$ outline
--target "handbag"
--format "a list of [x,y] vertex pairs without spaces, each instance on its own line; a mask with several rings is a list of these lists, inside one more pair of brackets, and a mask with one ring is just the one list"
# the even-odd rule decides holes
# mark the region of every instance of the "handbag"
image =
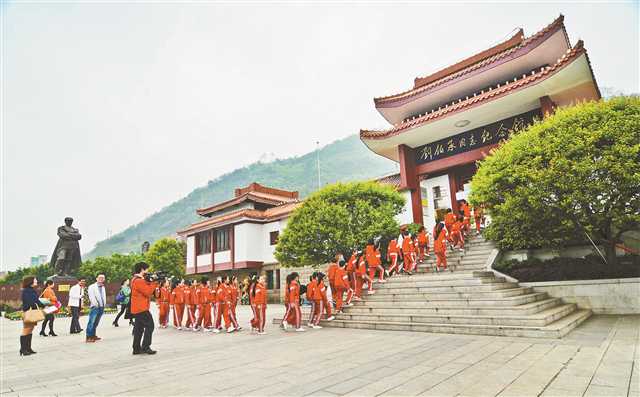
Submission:
[[30,309],[24,312],[23,315],[23,321],[25,322],[32,323],[36,323],[45,319],[45,315],[43,311],[40,309],[34,309],[30,308]]

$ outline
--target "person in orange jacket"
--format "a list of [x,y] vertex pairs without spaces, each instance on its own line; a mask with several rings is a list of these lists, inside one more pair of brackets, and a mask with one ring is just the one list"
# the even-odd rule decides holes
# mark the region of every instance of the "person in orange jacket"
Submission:
[[255,291],[257,287],[258,279],[254,274],[249,281],[249,285],[247,290],[249,299],[250,306],[252,310],[253,316],[250,322],[251,326],[251,332],[259,330],[258,321],[258,316],[256,311],[255,296]]
[[356,263],[357,263],[354,275],[356,280],[355,297],[354,299],[358,300],[362,300],[362,291],[365,279],[370,282],[367,275],[366,264],[366,260],[365,255],[359,251]]
[[435,230],[434,237],[434,252],[436,255],[436,271],[440,271],[441,266],[445,271],[447,267],[446,252],[446,242],[445,244],[446,236],[445,227],[442,223],[438,223]]
[[334,277],[336,288],[336,312],[342,312],[343,306],[343,301],[344,295],[346,292],[346,301],[344,306],[351,306],[351,300],[353,296],[353,291],[345,268],[346,264],[344,260],[340,260],[338,269],[337,269]]
[[202,277],[198,289],[197,293],[198,309],[198,315],[196,323],[196,328],[202,328],[205,332],[209,332],[211,327],[211,307],[210,284],[208,277]]
[[334,280],[336,271],[339,266],[338,263],[342,258],[342,254],[336,254],[333,262],[329,264],[327,271],[327,277],[329,285],[331,289],[332,300],[335,304],[337,298],[337,294],[335,286],[335,282]]
[[345,269],[349,278],[350,285],[351,289],[355,291],[356,289],[356,279],[355,272],[357,265],[358,258],[357,250],[354,250],[351,256],[347,262],[346,265]]
[[222,328],[221,320],[224,319],[224,323],[226,330],[230,329],[230,324],[228,309],[228,304],[227,289],[221,277],[218,277],[216,281],[216,319],[213,332],[219,333]]
[[[45,319],[42,324],[40,335],[45,337],[49,335],[50,336],[57,336],[53,329],[53,325],[55,317],[55,313],[45,314]],[[54,282],[51,280],[47,280],[45,283],[45,288],[42,293],[40,297],[44,299],[49,299],[51,306],[58,306],[58,300],[55,294],[54,289]],[[44,332],[47,324],[49,325],[49,333],[48,335]]]
[[390,265],[388,272],[390,276],[391,275],[399,272],[399,262],[400,248],[397,243],[397,239],[390,239],[387,249],[387,261],[389,261]]
[[159,314],[159,328],[167,328],[169,319],[170,305],[170,283],[168,279],[163,281],[162,285],[157,289],[156,294],[156,302],[158,306]]
[[413,257],[414,243],[411,235],[408,230],[404,230],[403,235],[402,248],[401,246],[404,263],[404,272],[408,274],[408,275],[412,275],[413,265]]
[[475,223],[476,230],[476,234],[480,234],[481,229],[481,225],[485,224],[484,223],[484,209],[482,204],[474,207],[473,211]]
[[187,316],[185,327],[187,329],[194,329],[196,319],[195,314],[196,299],[195,294],[193,287],[193,281],[189,280],[185,280],[184,292],[185,308]]
[[470,231],[471,213],[471,209],[467,201],[463,199],[462,201],[461,199],[460,212],[462,213],[463,217],[463,225],[462,232],[465,237]]
[[310,328],[318,329],[322,328],[319,323],[324,312],[324,303],[326,299],[326,288],[323,281],[325,276],[322,272],[314,273],[315,277],[314,279],[315,283],[314,289],[311,295],[314,302],[314,310],[311,321],[309,325]]
[[149,310],[151,297],[158,286],[158,282],[152,281],[148,281],[146,277],[149,267],[147,263],[143,262],[139,262],[134,265],[134,275],[131,281],[131,292],[130,311],[134,319],[133,340],[133,355],[144,354],[154,354],[157,352],[151,349],[152,337],[154,326],[153,318]]
[[258,335],[265,335],[266,333],[264,330],[266,323],[267,294],[267,290],[265,284],[265,276],[260,276],[257,282],[254,287],[254,296],[253,300],[255,305],[256,311],[256,323]]
[[[444,223],[446,230],[447,228],[447,233],[450,233],[451,229],[451,228],[456,221],[457,220],[457,216],[452,212],[451,208],[447,208],[446,211],[444,218]],[[434,241],[436,239],[435,234],[433,234]],[[434,229],[435,231],[435,227],[434,225]]]
[[380,251],[379,242],[375,244],[374,240],[370,240],[365,250],[366,260],[368,267],[369,278],[371,281],[369,284],[369,291],[373,291],[373,281],[375,278],[375,274],[377,270],[378,273],[378,281],[381,283],[387,282],[384,279],[385,271],[382,265],[381,255]]
[[429,258],[429,240],[428,235],[424,226],[419,226],[417,237],[418,239],[419,259],[420,263],[424,263],[425,256]]
[[181,281],[175,283],[172,289],[171,294],[171,300],[173,303],[173,317],[174,327],[178,330],[182,330],[182,322],[184,314],[185,302],[185,295],[184,280],[179,280]]
[[[319,277],[322,277],[322,281],[319,283],[319,287],[321,298],[323,302],[323,306],[326,316],[327,321],[331,321],[335,319],[332,313],[332,308],[328,298],[328,295],[326,285],[324,281],[327,277],[323,273],[319,273]],[[332,293],[333,295],[333,290]]]
[[451,238],[453,247],[458,247],[459,251],[464,251],[464,238],[462,233],[463,225],[463,216],[461,215],[451,228]]
[[315,291],[318,287],[317,278],[317,272],[314,272],[310,277],[309,282],[306,287],[306,295],[307,301],[311,304],[311,308],[309,318],[307,324],[308,328],[312,328],[313,321],[315,317],[315,315],[317,308],[317,303],[315,299]]
[[296,271],[287,276],[286,283],[288,294],[288,307],[284,317],[283,326],[286,331],[287,325],[290,324],[294,326],[297,332],[304,332],[305,330],[301,326],[301,316],[302,314],[300,308],[300,294],[299,275]]
[[227,332],[239,331],[241,328],[238,323],[235,312],[235,308],[237,305],[239,291],[237,287],[237,277],[225,276],[225,284],[227,289],[229,318],[234,328],[231,331],[227,330]]

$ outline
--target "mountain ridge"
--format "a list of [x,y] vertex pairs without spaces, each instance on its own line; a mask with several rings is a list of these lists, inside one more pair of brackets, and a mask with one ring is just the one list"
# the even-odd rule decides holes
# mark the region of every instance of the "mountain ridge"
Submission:
[[[302,199],[318,188],[316,150],[302,155],[265,162],[259,161],[218,176],[203,186],[198,187],[182,198],[164,207],[141,221],[106,239],[98,242],[92,250],[85,255],[84,260],[116,253],[138,252],[144,241],[152,242],[160,238],[173,235],[180,229],[202,218],[197,216],[195,210],[233,197],[234,189],[256,182],[263,185],[288,190],[298,190]],[[358,135],[352,135],[333,142],[320,149],[320,171],[322,184],[371,179],[396,171],[395,163],[371,152],[359,139]]]

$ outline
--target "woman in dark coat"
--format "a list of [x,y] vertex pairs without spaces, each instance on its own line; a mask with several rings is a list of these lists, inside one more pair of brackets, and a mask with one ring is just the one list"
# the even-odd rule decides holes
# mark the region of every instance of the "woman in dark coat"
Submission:
[[[27,276],[22,281],[22,289],[21,293],[22,303],[22,310],[25,312],[30,309],[36,309],[44,306],[39,300],[38,295],[34,288],[36,287],[38,283],[36,278],[32,276]],[[25,322],[23,320],[23,327],[20,339],[21,348],[20,351],[20,356],[34,354],[37,353],[31,349],[32,334],[33,330],[37,323]]]

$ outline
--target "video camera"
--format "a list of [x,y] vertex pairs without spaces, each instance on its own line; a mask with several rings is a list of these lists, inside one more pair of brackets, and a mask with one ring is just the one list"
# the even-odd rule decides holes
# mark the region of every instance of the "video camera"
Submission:
[[165,281],[166,279],[170,279],[172,277],[166,273],[162,271],[158,271],[158,272],[149,273],[145,274],[145,281],[150,282],[156,282],[156,281],[161,283]]

